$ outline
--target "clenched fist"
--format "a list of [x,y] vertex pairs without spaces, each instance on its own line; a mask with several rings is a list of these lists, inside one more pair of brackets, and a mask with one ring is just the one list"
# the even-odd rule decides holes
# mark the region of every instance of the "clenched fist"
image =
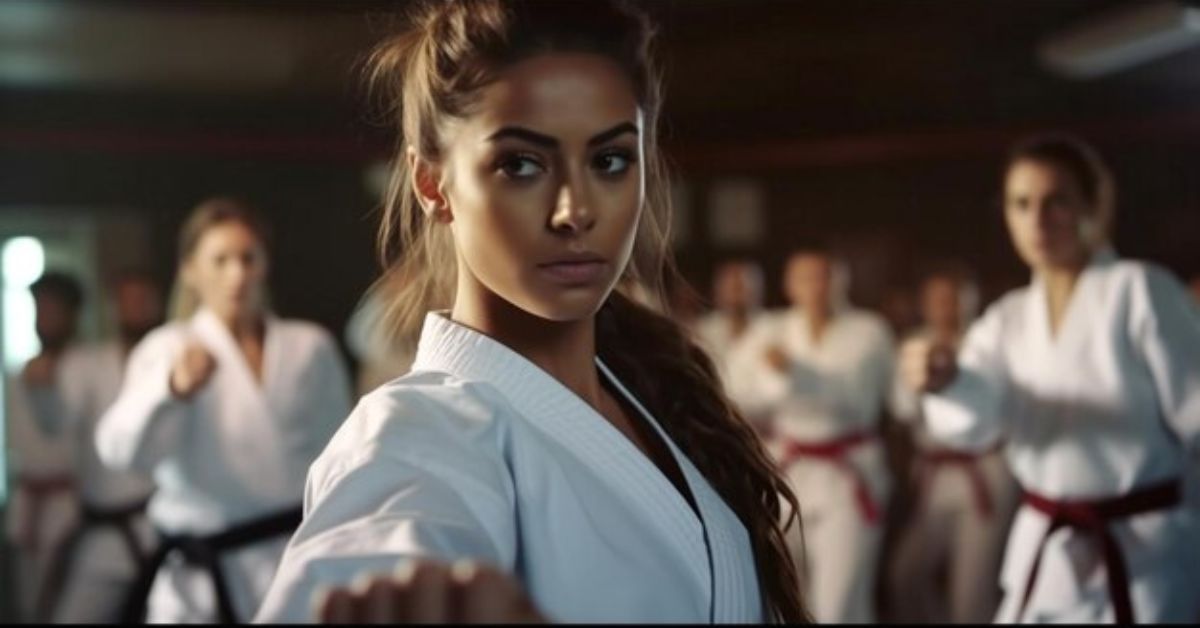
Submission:
[[191,397],[208,381],[216,367],[215,359],[199,342],[190,341],[176,360],[171,370],[170,387],[172,394],[179,398],[186,399]]
[[935,392],[950,384],[957,375],[957,358],[954,348],[950,345],[923,338],[912,338],[901,346],[899,375],[907,386],[919,392]]
[[763,357],[767,364],[773,369],[782,373],[786,373],[790,366],[790,361],[784,350],[779,345],[772,345],[765,350]]
[[356,623],[546,623],[545,619],[534,606],[518,582],[508,575],[489,567],[469,562],[456,563],[452,566],[433,561],[416,561],[405,565],[394,574],[365,578],[350,588],[334,588],[316,596],[316,619],[323,623],[351,624]]

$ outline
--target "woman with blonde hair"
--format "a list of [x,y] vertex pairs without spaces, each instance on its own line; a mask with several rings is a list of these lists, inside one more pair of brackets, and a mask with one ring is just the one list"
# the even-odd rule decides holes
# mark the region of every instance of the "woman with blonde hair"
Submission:
[[349,380],[334,340],[323,329],[311,323],[277,317],[267,306],[268,237],[265,225],[252,209],[237,200],[217,198],[200,203],[182,228],[173,321],[149,333],[132,352],[119,396],[99,422],[95,439],[99,455],[106,465],[152,473],[157,487],[149,505],[149,517],[164,539],[126,610],[126,620],[138,621],[148,596],[147,618],[152,622],[238,622],[251,618],[275,570],[288,535],[299,521],[306,470],[350,409]]
[[310,472],[304,521],[292,539],[258,620],[325,621],[641,621],[726,622],[805,619],[780,526],[784,509],[795,512],[795,503],[748,424],[730,407],[711,362],[677,322],[615,289],[615,285],[659,287],[668,261],[661,212],[667,190],[656,137],[660,98],[647,18],[636,10],[604,2],[463,0],[418,4],[407,30],[378,49],[372,67],[401,128],[402,145],[380,241],[406,287],[390,304],[395,326],[423,326],[412,372],[364,397]]

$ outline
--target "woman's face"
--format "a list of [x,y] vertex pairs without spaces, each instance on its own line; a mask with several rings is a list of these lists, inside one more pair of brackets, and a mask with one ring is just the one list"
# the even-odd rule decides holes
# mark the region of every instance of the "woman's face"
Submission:
[[200,238],[184,269],[184,281],[198,296],[202,304],[226,321],[237,321],[260,313],[263,306],[264,285],[267,272],[267,257],[262,243],[253,231],[240,222],[227,221],[208,228]]
[[1099,226],[1095,224],[1093,208],[1089,207],[1079,183],[1068,171],[1050,162],[1027,159],[1015,162],[1008,171],[1005,183],[1005,217],[1014,246],[1023,261],[1035,270],[1078,267],[1085,262]]
[[441,203],[453,234],[459,263],[459,298],[495,296],[532,315],[555,321],[581,320],[594,314],[604,302],[626,266],[633,247],[644,196],[642,117],[631,83],[619,67],[600,55],[552,53],[530,58],[508,67],[483,92],[469,116],[451,123],[444,134],[443,159],[430,167],[439,189],[422,188],[422,167],[416,169],[419,192],[427,209]]

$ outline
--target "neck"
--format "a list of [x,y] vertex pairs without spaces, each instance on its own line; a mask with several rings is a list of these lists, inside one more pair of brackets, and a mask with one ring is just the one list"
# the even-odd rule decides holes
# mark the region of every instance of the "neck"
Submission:
[[1069,297],[1082,273],[1082,266],[1045,267],[1039,273],[1046,287],[1047,293],[1052,303],[1061,303]]
[[734,336],[740,336],[749,325],[750,312],[748,308],[739,308],[741,307],[727,310],[728,319]]
[[67,342],[50,346],[43,345],[43,347],[38,356],[39,357],[53,361],[57,361],[65,350]]
[[594,363],[596,353],[594,315],[580,320],[563,322],[551,321],[529,313],[497,296],[471,280],[464,281],[460,275],[459,289],[450,316],[452,320],[486,334],[534,363],[594,407],[600,407],[602,390],[599,376]]
[[261,338],[263,331],[263,317],[261,312],[248,312],[217,316],[221,322],[237,340]]
[[812,338],[816,340],[820,338],[828,323],[832,316],[831,308],[827,306],[823,307],[818,307],[798,306],[798,310],[804,314]]
[[1076,266],[1046,267],[1040,270],[1039,274],[1044,284],[1046,292],[1047,310],[1050,332],[1052,337],[1057,336],[1073,291],[1082,272],[1082,265]]

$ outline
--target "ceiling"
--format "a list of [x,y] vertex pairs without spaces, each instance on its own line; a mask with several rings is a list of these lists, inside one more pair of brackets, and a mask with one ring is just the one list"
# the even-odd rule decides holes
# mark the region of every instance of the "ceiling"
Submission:
[[[663,0],[648,3],[661,25],[668,80],[668,130],[674,137],[693,142],[732,143],[883,133],[989,128],[1081,118],[1117,119],[1200,112],[1200,46],[1107,77],[1081,81],[1058,77],[1038,65],[1036,44],[1051,33],[1139,0]],[[353,68],[371,44],[389,30],[400,2],[357,0],[158,1],[8,0],[0,4],[0,89],[5,90],[0,137],[12,141],[60,131],[137,133],[141,131],[320,134],[324,137],[366,133],[361,89]]]

